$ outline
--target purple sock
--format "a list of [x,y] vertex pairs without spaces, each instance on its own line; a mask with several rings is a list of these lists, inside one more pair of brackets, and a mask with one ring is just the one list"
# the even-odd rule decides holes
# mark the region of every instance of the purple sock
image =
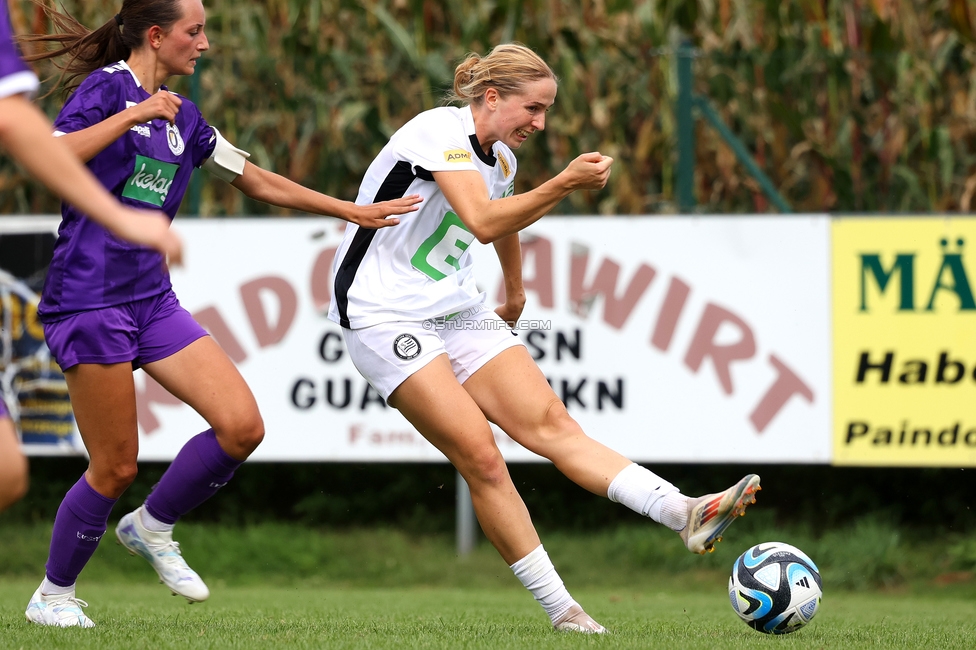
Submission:
[[211,497],[233,477],[234,471],[243,463],[230,456],[220,447],[212,428],[192,438],[184,445],[145,502],[145,506],[152,516],[163,523],[174,524],[179,518]]
[[49,581],[64,588],[75,584],[77,578],[95,551],[101,538],[106,531],[108,519],[112,508],[117,500],[106,497],[96,492],[89,484],[84,476],[69,489],[58,510],[54,524],[49,557],[46,566],[46,574]]

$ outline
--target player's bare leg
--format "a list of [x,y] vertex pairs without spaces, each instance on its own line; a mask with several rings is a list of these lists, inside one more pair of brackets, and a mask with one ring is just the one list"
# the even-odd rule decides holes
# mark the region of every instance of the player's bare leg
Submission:
[[486,535],[507,563],[512,564],[525,556],[540,544],[529,514],[509,475],[504,459],[497,447],[489,424],[476,404],[458,383],[445,355],[441,355],[401,384],[389,398],[388,403],[399,410],[423,435],[449,459],[468,484],[478,519]]
[[104,535],[111,510],[115,502],[136,477],[138,446],[135,393],[130,362],[115,364],[81,364],[67,369],[65,376],[76,422],[90,457],[88,469],[66,495],[56,515],[45,577],[29,602],[26,614],[28,620],[41,625],[65,627],[94,627],[94,623],[81,611],[87,604],[75,597],[75,582]]
[[5,415],[0,415],[0,513],[25,495],[28,487],[28,464],[26,458],[20,449],[20,443],[12,419]]
[[221,348],[209,337],[201,337],[169,357],[145,365],[145,371],[172,394],[192,407],[210,424],[211,428],[190,439],[181,450],[143,506],[123,516],[116,529],[117,540],[131,552],[147,560],[173,594],[185,597],[191,603],[205,601],[211,593],[203,580],[184,560],[178,543],[173,540],[173,527],[180,517],[211,497],[232,478],[234,472],[263,439],[264,427],[255,399],[239,372]]
[[594,633],[604,630],[591,620],[569,595],[542,546],[527,510],[510,477],[504,459],[496,446],[491,428],[478,406],[456,380],[446,356],[442,354],[410,377],[393,392],[387,403],[399,410],[417,429],[449,459],[468,484],[475,512],[486,535],[515,574],[543,607],[556,629]]
[[263,439],[265,432],[263,420],[252,392],[236,367],[227,355],[210,336],[198,339],[173,355],[145,366],[146,372],[168,391],[198,412],[211,427],[221,448],[234,459],[243,461],[254,451]]
[[110,499],[117,499],[133,482],[138,472],[138,436],[135,387],[130,363],[113,364],[78,364],[64,373],[76,422],[89,457],[89,465],[85,476],[93,490]]
[[681,533],[682,540],[690,551],[700,553],[711,550],[726,528],[752,503],[759,488],[759,478],[751,474],[723,492],[694,499],[683,496],[676,487],[585,434],[550,387],[541,371],[523,347],[512,347],[502,352],[470,377],[464,386],[488,419],[497,424],[513,439],[531,451],[552,461],[559,470],[580,486],[600,496],[606,496]]

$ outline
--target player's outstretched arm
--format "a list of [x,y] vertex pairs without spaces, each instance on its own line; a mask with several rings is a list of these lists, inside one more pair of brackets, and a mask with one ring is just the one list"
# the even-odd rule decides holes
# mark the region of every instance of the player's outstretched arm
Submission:
[[361,206],[352,202],[340,200],[307,188],[280,175],[263,169],[249,162],[245,162],[243,173],[230,183],[250,198],[281,207],[308,213],[337,217],[365,228],[373,229],[396,225],[399,223],[398,215],[416,211],[421,200],[420,195],[413,195],[399,199]]
[[120,238],[153,248],[165,255],[171,264],[179,264],[182,260],[182,242],[175,232],[170,230],[170,220],[162,213],[137,210],[123,206],[111,195],[60,139],[51,136],[51,125],[43,114],[21,94],[0,99],[0,145],[50,189]]
[[603,188],[608,180],[613,159],[594,152],[580,155],[555,177],[529,192],[495,200],[491,200],[484,182],[479,173],[474,171],[433,172],[434,178],[450,204],[463,222],[481,243],[489,243],[518,232],[544,216],[564,198],[576,190]]

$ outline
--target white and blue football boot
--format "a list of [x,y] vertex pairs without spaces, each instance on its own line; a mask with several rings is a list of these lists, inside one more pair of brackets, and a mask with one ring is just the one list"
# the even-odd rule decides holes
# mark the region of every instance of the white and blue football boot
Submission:
[[159,575],[160,582],[169,588],[173,594],[182,596],[192,603],[205,601],[209,596],[209,589],[196,572],[189,567],[183,558],[178,543],[173,541],[171,532],[163,533],[149,531],[142,524],[141,507],[121,518],[116,529],[117,540],[133,555],[139,555],[148,561]]
[[42,595],[40,585],[32,596],[25,613],[27,620],[40,625],[62,627],[74,627],[91,628],[95,627],[95,623],[82,612],[82,608],[89,606],[86,602],[76,598],[73,590],[68,594],[48,595]]

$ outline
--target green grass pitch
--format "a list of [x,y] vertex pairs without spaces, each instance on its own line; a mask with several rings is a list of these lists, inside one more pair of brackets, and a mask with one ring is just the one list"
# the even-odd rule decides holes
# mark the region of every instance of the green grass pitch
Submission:
[[973,593],[952,594],[838,593],[826,598],[816,619],[807,627],[789,636],[771,637],[754,632],[734,616],[720,583],[705,592],[700,585],[691,590],[656,590],[652,584],[644,590],[577,590],[576,596],[612,633],[599,638],[553,632],[541,610],[522,589],[476,588],[342,588],[299,585],[288,587],[233,586],[217,587],[209,602],[191,606],[158,584],[90,583],[78,594],[92,603],[87,612],[98,624],[94,630],[44,628],[27,623],[22,612],[37,581],[0,579],[0,646],[7,648],[133,649],[194,648],[532,648],[610,647],[614,648],[972,648],[976,634]]
[[[240,528],[181,523],[176,535],[187,559],[207,581],[213,594],[207,602],[191,606],[157,583],[152,569],[141,559],[130,556],[107,537],[80,578],[77,595],[91,604],[86,611],[98,626],[94,629],[52,629],[32,625],[23,618],[26,605],[42,576],[51,525],[0,522],[0,649],[136,650],[246,648],[578,648],[836,648],[842,650],[861,648],[973,648],[976,644],[976,550],[969,535],[916,541],[889,526],[871,522],[817,536],[801,529],[785,530],[760,516],[739,522],[735,537],[720,544],[715,553],[702,557],[688,553],[674,534],[660,527],[636,526],[584,534],[546,533],[546,547],[574,597],[612,633],[599,637],[554,633],[545,615],[485,540],[465,559],[456,558],[451,535],[417,535],[394,530],[329,531],[296,525],[261,524]],[[751,630],[732,612],[726,592],[729,569],[739,553],[752,544],[772,538],[794,543],[820,562],[825,592],[822,608],[811,624],[790,636],[772,637]]]

